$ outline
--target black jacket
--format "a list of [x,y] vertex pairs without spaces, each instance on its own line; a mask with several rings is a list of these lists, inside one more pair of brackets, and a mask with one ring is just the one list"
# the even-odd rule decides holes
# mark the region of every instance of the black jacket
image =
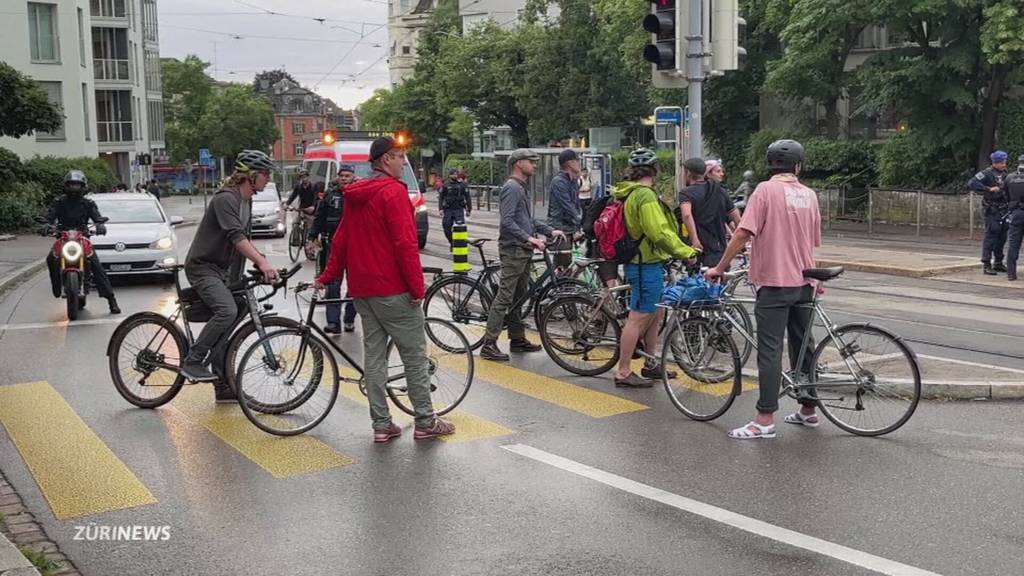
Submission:
[[[975,175],[968,183],[968,187],[972,190],[983,193],[982,204],[986,214],[998,213],[1005,211],[1007,202],[1003,186],[1006,172],[998,170],[990,166]],[[994,192],[989,189],[993,187],[999,187],[998,191]]]
[[1024,209],[1024,171],[1018,169],[1018,171],[1012,173],[1008,173],[1003,184],[1006,195],[1009,210],[1013,210]]
[[317,195],[315,187],[311,182],[307,181],[305,186],[299,183],[295,184],[292,191],[285,203],[290,206],[297,196],[299,199],[299,209],[305,209],[316,205]]
[[313,241],[322,233],[328,240],[337,228],[342,218],[344,210],[344,191],[333,182],[328,188],[324,196],[317,205],[312,226],[309,233],[308,240]]
[[442,210],[456,210],[454,209],[466,210],[471,209],[471,201],[470,194],[466,185],[458,180],[454,182],[449,179],[444,184],[439,193],[439,205]]
[[45,219],[52,224],[56,223],[58,230],[83,230],[87,228],[90,220],[96,224],[101,217],[97,205],[93,200],[83,197],[73,198],[63,194],[52,202]]

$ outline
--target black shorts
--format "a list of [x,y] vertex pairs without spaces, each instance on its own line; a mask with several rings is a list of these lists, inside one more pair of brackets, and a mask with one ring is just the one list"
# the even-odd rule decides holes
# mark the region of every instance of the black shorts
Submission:
[[598,275],[603,284],[611,280],[615,280],[619,279],[619,266],[616,262],[610,261],[606,261],[598,264]]

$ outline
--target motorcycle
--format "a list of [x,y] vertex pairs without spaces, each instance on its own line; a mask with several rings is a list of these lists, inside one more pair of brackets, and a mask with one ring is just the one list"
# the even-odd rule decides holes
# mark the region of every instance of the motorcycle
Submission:
[[[59,264],[61,284],[59,291],[55,286],[54,296],[66,299],[67,318],[72,321],[76,320],[80,310],[85,308],[91,285],[90,257],[93,250],[89,237],[96,232],[93,225],[83,230],[59,230],[42,218],[37,218],[37,222],[45,225],[40,231],[41,235],[57,238],[51,249],[53,255]],[[110,219],[104,217],[98,220],[97,224],[103,224]]]

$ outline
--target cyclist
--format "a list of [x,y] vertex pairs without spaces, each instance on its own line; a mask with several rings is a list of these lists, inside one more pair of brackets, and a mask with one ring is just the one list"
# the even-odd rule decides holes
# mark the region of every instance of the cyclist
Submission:
[[373,170],[372,176],[345,187],[345,215],[333,238],[326,268],[313,284],[319,289],[347,275],[349,289],[362,320],[365,371],[364,380],[369,402],[375,443],[386,443],[402,435],[402,430],[391,419],[385,387],[388,379],[387,341],[393,339],[404,365],[409,397],[414,407],[415,421],[414,440],[424,440],[455,433],[455,426],[435,416],[431,400],[422,301],[425,291],[414,217],[409,204],[407,188],[401,179],[406,161],[405,151],[389,136],[372,141],[369,157]]
[[[197,229],[186,259],[185,268],[186,277],[201,299],[213,312],[212,318],[207,322],[182,364],[181,371],[186,378],[198,382],[215,381],[216,402],[230,402],[238,399],[225,380],[224,347],[227,343],[227,332],[235,321],[238,311],[235,299],[228,286],[240,276],[244,257],[253,262],[268,282],[276,280],[278,275],[265,256],[258,251],[248,238],[251,220],[251,198],[271,180],[272,161],[264,152],[256,150],[243,150],[235,158],[235,171],[226,181],[224,187],[213,196]],[[207,368],[212,361],[216,375]]]
[[[81,170],[72,170],[66,173],[64,180],[64,194],[53,201],[45,218],[51,224],[55,224],[58,230],[87,230],[89,221],[96,223],[96,235],[106,235],[106,225],[99,221],[102,217],[95,202],[84,196],[87,185],[87,178]],[[110,314],[120,314],[120,311],[111,284],[94,249],[88,257],[89,269],[100,296],[108,300]],[[46,258],[54,296],[58,298],[62,295],[62,281],[60,268],[55,255],[51,249]]]
[[311,227],[317,201],[317,192],[310,180],[308,170],[303,168],[298,171],[299,179],[288,198],[282,205],[289,208],[297,197],[299,200],[299,214],[307,230]]
[[[738,439],[774,438],[776,433],[773,413],[777,411],[782,370],[783,338],[788,332],[789,358],[793,364],[799,356],[805,330],[810,329],[812,310],[801,306],[813,302],[815,285],[803,276],[803,270],[815,267],[814,249],[821,245],[820,215],[816,193],[799,182],[798,177],[805,159],[804,147],[794,140],[778,140],[768,147],[766,157],[771,179],[756,186],[738,228],[718,264],[706,272],[707,278],[713,281],[722,278],[733,258],[752,240],[749,279],[757,289],[755,309],[760,397],[756,406],[757,413],[753,421],[728,433],[730,437]],[[785,422],[814,428],[820,424],[813,400],[801,400],[801,410],[785,417]],[[810,363],[814,348],[812,339],[808,339],[808,347],[804,352],[805,362]]]
[[650,357],[646,360],[639,376],[632,371],[631,363],[638,341],[643,338],[645,352],[656,357],[658,335],[665,309],[656,307],[662,302],[664,283],[664,263],[672,258],[693,262],[699,253],[681,241],[677,232],[679,226],[671,210],[658,196],[653,187],[658,175],[657,158],[653,151],[641,147],[630,154],[623,182],[612,191],[612,198],[624,203],[625,225],[630,238],[640,241],[638,257],[624,266],[626,278],[631,287],[629,314],[621,335],[619,363],[614,377],[615,387],[648,388],[654,385],[652,379],[661,377],[661,365]]
[[[342,219],[344,208],[344,188],[355,181],[354,167],[350,165],[344,164],[339,166],[336,181],[329,186],[322,200],[318,203],[313,223],[308,236],[307,250],[314,250],[318,241],[322,248],[319,252],[319,267],[321,271],[326,268],[332,238]],[[340,333],[339,320],[341,316],[341,304],[327,304],[326,309],[327,324],[323,330],[328,333]],[[344,324],[345,333],[354,331],[354,322],[356,315],[355,305],[350,301],[345,307]],[[327,299],[339,298],[341,284],[339,280],[327,285]]]

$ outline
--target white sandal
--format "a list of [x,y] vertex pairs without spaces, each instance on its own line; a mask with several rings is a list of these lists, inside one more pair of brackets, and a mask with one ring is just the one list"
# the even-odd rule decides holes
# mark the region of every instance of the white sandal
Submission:
[[776,438],[775,425],[766,426],[762,426],[753,421],[744,426],[731,430],[728,434],[729,438],[738,439]]
[[797,425],[801,425],[810,428],[817,428],[820,424],[820,419],[817,414],[811,415],[804,415],[798,411],[786,416],[784,422]]

